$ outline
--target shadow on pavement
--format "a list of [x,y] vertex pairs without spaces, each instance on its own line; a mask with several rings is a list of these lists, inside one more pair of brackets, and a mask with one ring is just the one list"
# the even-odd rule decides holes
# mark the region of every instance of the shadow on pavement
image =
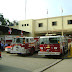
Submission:
[[24,69],[12,67],[10,66],[0,65],[0,72],[32,72],[27,70]]
[[36,52],[32,55],[28,54],[22,55],[14,54],[10,54],[11,56],[24,57],[37,58],[42,58],[55,59],[67,59],[68,58],[67,55],[68,57],[68,52],[63,55],[57,55],[59,56],[55,55],[47,55],[49,56],[42,55],[38,55],[38,52]]

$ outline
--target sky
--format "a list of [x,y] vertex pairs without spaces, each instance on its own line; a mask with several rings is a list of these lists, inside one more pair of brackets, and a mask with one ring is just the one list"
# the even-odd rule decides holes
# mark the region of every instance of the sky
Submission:
[[[38,19],[50,17],[54,17],[64,15],[62,16],[67,15],[72,15],[72,0],[0,0],[0,14],[1,12],[4,16],[4,18],[9,19],[11,21],[17,20],[17,21],[29,19]],[[25,2],[26,4],[26,13],[25,12]],[[63,8],[63,14],[61,11]],[[47,11],[48,9],[48,13],[47,15]],[[26,19],[25,16],[25,14],[26,15]]]

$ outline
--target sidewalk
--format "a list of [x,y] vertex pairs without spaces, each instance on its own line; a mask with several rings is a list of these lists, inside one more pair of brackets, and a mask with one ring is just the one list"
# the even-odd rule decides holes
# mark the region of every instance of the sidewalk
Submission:
[[72,72],[72,57],[70,58],[68,58],[68,53],[61,59],[60,59],[57,60],[53,63],[49,65],[42,68],[40,68],[32,72]]
[[42,72],[72,72],[72,58],[68,59],[65,59],[55,65],[48,69]]

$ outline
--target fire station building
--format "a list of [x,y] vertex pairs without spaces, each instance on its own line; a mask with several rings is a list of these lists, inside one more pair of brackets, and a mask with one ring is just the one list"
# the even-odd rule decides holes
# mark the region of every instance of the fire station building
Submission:
[[67,35],[72,35],[72,15],[68,15],[66,16],[53,17],[49,18],[37,19],[36,19],[22,20],[18,22],[19,24],[18,25],[10,26],[10,28],[19,29],[17,30],[22,30],[23,31],[23,35],[26,36],[34,36],[32,37],[38,36],[42,36],[40,35],[44,36],[47,32],[50,33],[55,33],[59,35],[61,35],[63,30],[63,34]]

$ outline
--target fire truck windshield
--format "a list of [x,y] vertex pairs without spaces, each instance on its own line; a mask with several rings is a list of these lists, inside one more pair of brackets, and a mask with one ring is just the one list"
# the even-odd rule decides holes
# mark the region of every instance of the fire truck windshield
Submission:
[[40,44],[58,44],[60,40],[59,38],[40,38]]
[[49,43],[52,44],[58,44],[59,42],[59,38],[49,38]]
[[16,43],[23,43],[23,38],[16,38]]
[[23,43],[23,38],[14,38],[13,41],[13,43]]
[[49,39],[47,38],[41,38],[40,40],[40,44],[49,44]]

